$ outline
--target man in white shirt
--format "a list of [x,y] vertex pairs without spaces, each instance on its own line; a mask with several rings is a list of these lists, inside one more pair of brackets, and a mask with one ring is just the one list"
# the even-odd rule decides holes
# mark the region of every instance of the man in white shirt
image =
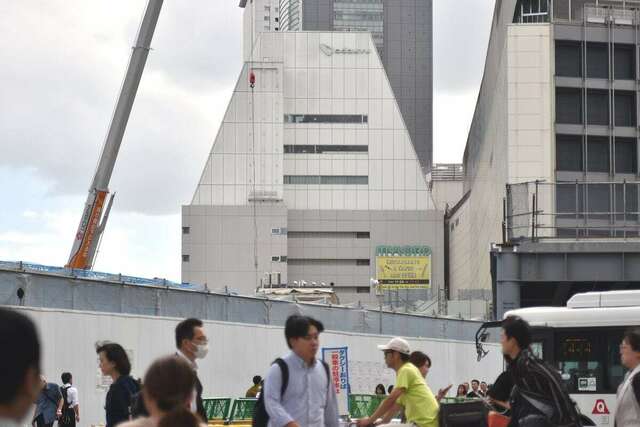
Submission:
[[17,426],[23,424],[42,388],[40,380],[40,345],[38,335],[34,324],[29,318],[15,311],[0,307],[0,359],[0,378],[2,382],[0,389],[0,426]]
[[75,427],[76,423],[80,421],[78,394],[78,392],[76,388],[72,386],[73,380],[71,373],[66,372],[61,375],[62,384],[61,392],[65,401],[63,407],[63,415],[59,421],[59,427]]

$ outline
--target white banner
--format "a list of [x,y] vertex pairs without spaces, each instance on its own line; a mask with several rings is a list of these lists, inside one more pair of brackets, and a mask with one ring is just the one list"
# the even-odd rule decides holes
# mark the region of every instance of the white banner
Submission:
[[323,360],[329,365],[330,373],[332,384],[336,392],[339,415],[349,415],[349,395],[350,389],[349,380],[347,347],[341,347],[339,348],[323,348],[322,353]]

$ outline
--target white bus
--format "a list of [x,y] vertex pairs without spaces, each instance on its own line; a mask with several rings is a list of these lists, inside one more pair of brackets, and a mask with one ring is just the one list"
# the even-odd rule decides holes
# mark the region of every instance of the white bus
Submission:
[[568,302],[566,307],[538,307],[518,309],[507,312],[504,316],[517,315],[529,322],[533,330],[533,340],[532,349],[535,354],[559,370],[572,397],[577,403],[582,413],[598,426],[613,426],[616,403],[616,391],[626,372],[620,362],[619,346],[625,330],[631,327],[640,326],[640,291],[611,291],[607,292],[591,292],[574,295]]

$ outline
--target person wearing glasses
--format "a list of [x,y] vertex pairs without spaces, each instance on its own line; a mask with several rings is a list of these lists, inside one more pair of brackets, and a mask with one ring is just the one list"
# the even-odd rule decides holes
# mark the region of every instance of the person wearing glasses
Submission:
[[439,427],[439,405],[434,395],[426,383],[423,375],[415,365],[409,362],[411,352],[408,342],[402,338],[396,337],[391,340],[385,345],[379,345],[378,348],[384,352],[384,359],[387,366],[396,372],[396,383],[390,395],[383,401],[371,416],[357,420],[358,427],[365,427],[375,423],[381,417],[381,425],[390,425],[390,420],[403,410],[406,418],[406,424],[393,424],[394,427]]

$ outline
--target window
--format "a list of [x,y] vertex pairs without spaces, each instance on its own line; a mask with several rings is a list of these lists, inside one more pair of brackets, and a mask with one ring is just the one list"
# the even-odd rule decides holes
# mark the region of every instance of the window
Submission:
[[368,153],[368,146],[362,145],[284,145],[284,154],[320,154],[324,153],[328,154],[333,153]]
[[[556,208],[559,218],[581,218],[584,210],[584,185],[572,183],[558,183],[556,190]],[[564,213],[568,215],[559,215]]]
[[368,259],[357,259],[356,261],[356,265],[359,266],[369,266],[370,264],[370,260]]
[[609,173],[609,143],[607,137],[603,137],[587,136],[587,172],[602,172]]
[[280,228],[272,228],[271,230],[271,234],[274,235],[280,235],[281,233],[281,232]]
[[634,45],[616,44],[614,48],[614,74],[616,79],[634,80],[635,70],[635,64]]
[[601,351],[602,347],[599,335],[595,334],[575,332],[577,333],[561,333],[557,334],[556,348],[557,348],[557,366],[560,371],[562,378],[570,393],[592,392],[602,392],[604,388],[603,379],[603,363]]
[[624,378],[626,370],[621,364],[619,345],[622,343],[623,335],[622,331],[607,331],[606,335],[607,345],[606,381],[604,385],[606,390],[613,392],[615,392]]
[[609,125],[609,107],[608,92],[604,90],[587,90],[587,124],[592,125]]
[[370,232],[356,232],[356,238],[359,239],[369,239],[370,237]]
[[368,122],[368,116],[364,115],[328,114],[284,114],[284,123],[347,123],[360,124]]
[[587,63],[587,78],[594,78],[607,79],[609,75],[608,70],[609,65],[607,44],[601,43],[593,43],[589,42],[587,45],[587,51],[586,55]]
[[272,256],[272,262],[278,262],[280,261],[280,257],[278,256]]
[[636,110],[635,93],[627,91],[614,91],[615,113],[615,126],[627,126],[631,127],[636,125]]
[[190,228],[191,227],[186,226],[182,227],[182,234],[190,234]]
[[190,255],[183,254],[182,257],[182,262],[190,262]]
[[637,142],[635,138],[625,138],[615,137],[615,173],[624,173],[635,174],[637,170]]
[[556,48],[555,52],[556,64],[556,76],[573,77],[582,77],[581,68],[581,45],[579,42],[561,41],[556,41]]
[[561,171],[583,171],[583,160],[582,137],[578,135],[556,135],[556,170]]
[[587,184],[587,197],[588,201],[587,205],[590,219],[608,219],[611,211],[610,206],[610,184]]
[[288,258],[286,257],[288,256],[280,256],[280,262],[286,263]]
[[556,92],[556,123],[577,124],[582,124],[582,116],[581,93],[580,89],[558,88]]
[[626,184],[615,184],[615,205],[616,219],[619,221],[637,221],[637,214],[633,214],[638,211],[638,184],[632,184],[628,183]]
[[369,287],[356,287],[356,293],[361,294],[366,294],[370,293],[370,291]]
[[284,175],[284,184],[295,185],[368,185],[368,176],[317,176],[295,175]]

